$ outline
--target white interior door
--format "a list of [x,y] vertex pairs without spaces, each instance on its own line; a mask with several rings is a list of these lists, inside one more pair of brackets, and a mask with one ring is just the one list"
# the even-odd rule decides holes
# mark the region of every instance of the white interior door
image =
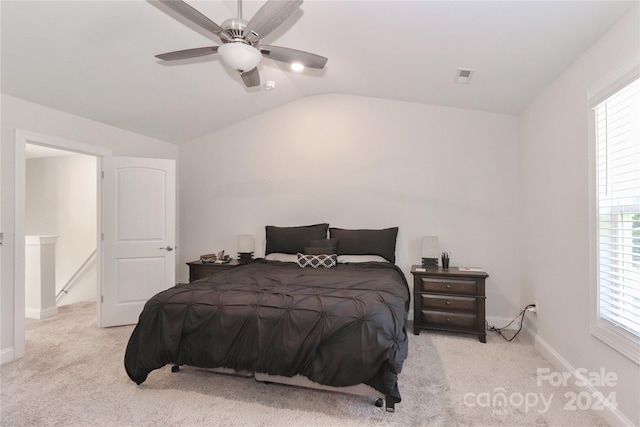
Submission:
[[136,323],[146,301],[160,291],[175,285],[176,184],[174,160],[105,156],[103,160],[102,211],[102,260],[101,301],[99,313],[99,326],[106,327]]

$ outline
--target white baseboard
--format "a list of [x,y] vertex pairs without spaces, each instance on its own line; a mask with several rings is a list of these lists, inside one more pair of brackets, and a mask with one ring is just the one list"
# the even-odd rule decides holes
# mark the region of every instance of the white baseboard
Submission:
[[0,350],[0,364],[4,364],[15,360],[15,356],[14,347],[10,347],[5,349]]
[[[534,346],[541,356],[551,363],[558,370],[564,372],[570,372],[573,378],[585,378],[575,368],[544,340],[537,335],[534,335]],[[616,407],[606,407],[602,410],[600,414],[607,423],[612,426],[621,426],[638,427],[630,420]],[[585,380],[580,388],[584,388],[592,396],[596,396],[603,401],[605,401],[604,397],[601,393]]]
[[25,317],[33,319],[44,319],[56,316],[58,313],[58,306],[54,306],[44,309],[39,309],[25,308]]

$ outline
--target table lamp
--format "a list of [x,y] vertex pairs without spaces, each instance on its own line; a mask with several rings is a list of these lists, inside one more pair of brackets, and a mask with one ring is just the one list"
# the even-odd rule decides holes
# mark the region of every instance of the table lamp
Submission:
[[254,247],[254,236],[249,234],[242,234],[238,236],[237,249],[240,262],[246,262],[251,261],[253,257]]

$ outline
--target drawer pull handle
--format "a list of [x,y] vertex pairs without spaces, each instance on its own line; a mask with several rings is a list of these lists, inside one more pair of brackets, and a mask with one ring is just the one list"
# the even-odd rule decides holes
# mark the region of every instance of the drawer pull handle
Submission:
[[447,317],[447,321],[450,322],[450,318]]
[[446,287],[448,289],[450,289],[451,285],[449,284],[447,284]]
[[450,301],[448,299],[446,302],[446,305],[450,305]]

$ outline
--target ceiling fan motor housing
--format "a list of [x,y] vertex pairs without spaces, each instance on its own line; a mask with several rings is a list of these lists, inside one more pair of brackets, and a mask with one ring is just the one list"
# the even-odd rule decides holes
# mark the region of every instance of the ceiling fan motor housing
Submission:
[[224,21],[221,26],[228,34],[232,39],[232,41],[240,41],[236,39],[244,39],[243,32],[249,22],[245,20],[240,18],[231,18]]

